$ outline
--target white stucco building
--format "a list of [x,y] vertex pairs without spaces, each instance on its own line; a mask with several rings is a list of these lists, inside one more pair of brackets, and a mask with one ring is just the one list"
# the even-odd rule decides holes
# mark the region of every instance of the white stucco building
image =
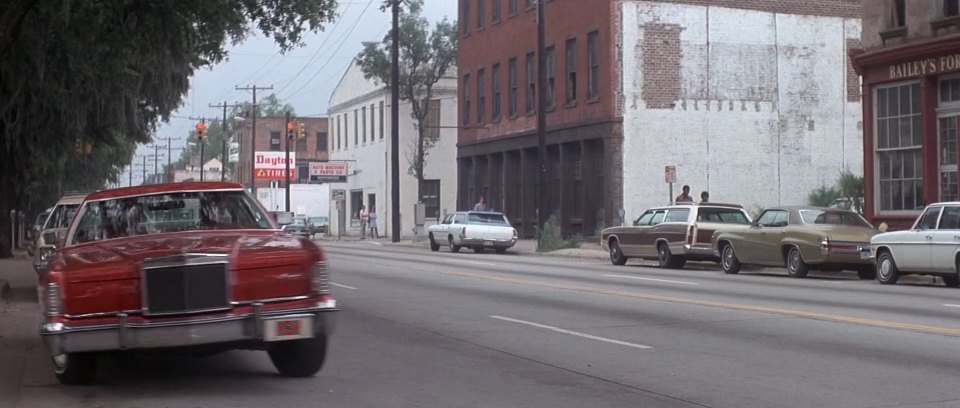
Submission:
[[[391,223],[390,154],[390,95],[383,85],[365,78],[359,66],[354,60],[349,66],[330,97],[328,113],[329,119],[329,156],[331,162],[343,161],[349,164],[347,182],[330,184],[332,190],[345,189],[343,208],[345,222],[339,232],[344,235],[359,235],[358,209],[361,204],[376,208],[380,236],[389,236]],[[427,204],[427,225],[437,222],[437,218],[456,210],[456,138],[457,104],[456,69],[451,69],[446,78],[435,85],[433,99],[432,131],[439,132],[439,141],[429,151],[426,159],[424,189],[419,197],[417,179],[408,173],[417,135],[416,121],[411,117],[410,102],[401,101],[399,108],[400,146],[400,205],[401,237],[411,237],[414,233],[414,206],[419,200]],[[331,234],[336,235],[339,227],[336,203],[331,206]]]
[[683,184],[690,184],[694,198],[703,190],[709,191],[712,201],[742,203],[749,209],[775,205],[806,204],[809,192],[822,185],[833,185],[842,169],[861,174],[863,165],[862,116],[858,78],[852,71],[847,50],[860,42],[861,22],[859,16],[835,14],[821,2],[812,2],[808,10],[824,12],[804,14],[778,9],[778,2],[770,2],[769,10],[731,8],[705,5],[625,0],[621,3],[622,23],[623,183],[625,220],[631,220],[648,207],[669,202],[669,185],[664,182],[664,166],[676,165],[678,177],[675,196]]

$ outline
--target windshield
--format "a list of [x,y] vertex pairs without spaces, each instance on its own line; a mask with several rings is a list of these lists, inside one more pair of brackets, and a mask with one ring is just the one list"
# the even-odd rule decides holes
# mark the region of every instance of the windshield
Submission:
[[300,226],[304,226],[307,224],[305,219],[301,218],[294,218],[292,224],[293,225]]
[[211,191],[209,192],[180,192],[89,202],[85,204],[75,230],[71,234],[69,242],[73,244],[125,237],[173,232],[202,230],[267,229],[273,228],[268,218],[248,195],[240,191]]
[[66,204],[57,206],[42,229],[68,228],[80,204]]
[[501,214],[497,213],[470,213],[468,217],[468,224],[476,224],[499,225],[510,225],[505,216]]
[[849,211],[834,211],[812,210],[801,210],[800,214],[804,224],[819,224],[842,225],[848,225],[872,228],[872,225],[857,214]]

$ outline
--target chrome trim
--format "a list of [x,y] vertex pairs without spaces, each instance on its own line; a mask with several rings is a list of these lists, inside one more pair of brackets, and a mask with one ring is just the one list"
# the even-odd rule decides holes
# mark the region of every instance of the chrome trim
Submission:
[[[173,255],[146,259],[140,263],[140,277],[141,313],[145,316],[185,315],[230,310],[232,302],[232,275],[230,267],[228,254],[195,253],[185,253]],[[146,271],[152,269],[162,269],[181,266],[217,265],[215,264],[223,264],[225,289],[225,305],[221,307],[183,311],[152,313],[148,307]]]
[[126,338],[128,330],[127,314],[119,314],[119,320],[118,324],[119,328],[118,333],[120,349],[122,350],[126,349]]
[[128,315],[140,315],[142,310],[136,309],[132,310],[114,311],[106,312],[102,312],[79,314],[74,315],[68,314],[63,315],[65,318],[74,319],[95,318],[100,317],[114,317],[123,314]]
[[254,304],[255,305],[258,303],[264,304],[282,302],[286,301],[290,301],[303,300],[309,299],[313,296],[305,295],[298,295],[300,296],[281,297],[275,298],[263,299],[244,301],[231,301],[230,304],[234,306]]
[[255,303],[253,306],[254,312],[253,312],[255,324],[254,331],[254,338],[259,339],[263,339],[264,334],[263,331],[263,322],[262,303]]

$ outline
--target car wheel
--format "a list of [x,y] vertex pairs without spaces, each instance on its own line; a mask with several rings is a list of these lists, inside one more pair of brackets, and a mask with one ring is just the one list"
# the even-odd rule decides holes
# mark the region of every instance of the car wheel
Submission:
[[68,385],[81,385],[90,384],[95,380],[97,357],[95,353],[65,353],[53,357],[56,378],[63,384]]
[[871,280],[876,278],[876,269],[872,266],[868,266],[866,267],[860,267],[857,271],[858,278],[862,280]]
[[673,255],[670,251],[669,246],[665,243],[660,243],[658,246],[658,254],[659,266],[662,268],[682,268],[685,264],[685,259]]
[[622,252],[618,240],[614,239],[609,242],[609,247],[610,259],[613,265],[625,265],[628,259]]
[[485,248],[481,246],[477,246],[472,248],[475,253],[481,253],[485,252]]
[[789,276],[796,278],[805,278],[808,274],[809,270],[809,266],[805,263],[798,247],[794,246],[789,249],[786,265]]
[[957,288],[960,284],[960,271],[960,261],[957,261],[955,265],[956,268],[954,274],[942,277],[942,278],[946,287]]
[[320,371],[325,359],[328,338],[324,335],[314,338],[310,339],[294,340],[279,342],[268,350],[268,354],[272,362],[281,375],[291,377],[309,377]]
[[440,246],[434,239],[433,234],[429,234],[429,243],[431,251],[435,252],[439,251]]
[[883,251],[878,257],[876,267],[877,271],[876,278],[881,284],[895,284],[900,276],[899,270],[891,253],[887,251]]
[[507,249],[506,247],[497,247],[496,246],[495,251],[498,254],[502,254],[506,253]]
[[722,245],[721,254],[721,267],[724,273],[729,274],[738,274],[742,267],[735,253],[733,246],[729,244]]
[[458,253],[460,251],[461,247],[462,246],[456,245],[455,245],[452,237],[451,235],[448,239],[450,250],[450,251],[454,253]]

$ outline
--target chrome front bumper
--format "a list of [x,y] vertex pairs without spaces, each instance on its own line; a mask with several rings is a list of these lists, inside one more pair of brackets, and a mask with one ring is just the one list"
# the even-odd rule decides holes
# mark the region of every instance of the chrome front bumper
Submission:
[[264,321],[313,317],[314,335],[331,334],[335,328],[334,312],[338,310],[334,299],[309,308],[263,312],[261,304],[255,304],[253,313],[207,318],[197,318],[145,323],[129,323],[126,314],[120,314],[118,323],[92,326],[72,326],[62,323],[46,323],[40,325],[40,332],[53,356],[65,353],[181,347],[244,341],[264,341]]
[[875,258],[875,254],[871,245],[863,245],[858,247],[858,251],[860,259],[865,260],[872,260]]

